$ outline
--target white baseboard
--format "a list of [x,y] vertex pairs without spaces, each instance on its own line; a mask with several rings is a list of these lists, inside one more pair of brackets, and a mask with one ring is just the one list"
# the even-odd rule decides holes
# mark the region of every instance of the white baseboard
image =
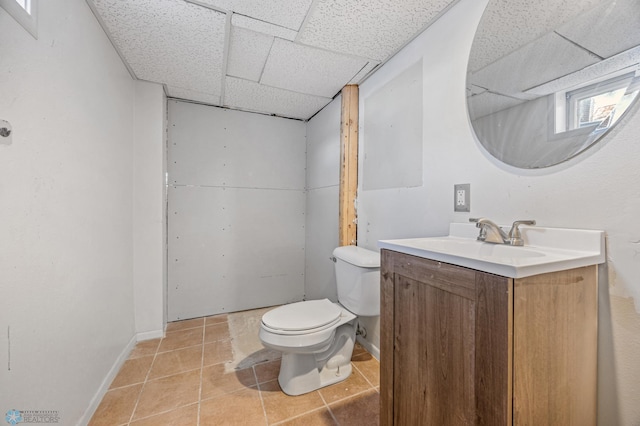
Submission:
[[124,363],[128,358],[135,345],[138,340],[136,335],[134,335],[122,351],[102,382],[98,390],[92,399],[88,407],[80,419],[77,424],[78,426],[87,425],[98,407],[104,396],[108,390],[111,383]]
[[155,330],[153,331],[149,331],[145,332],[137,333],[136,337],[136,341],[138,342],[155,339],[158,338],[163,338],[164,336],[164,331],[162,330]]
[[358,335],[356,338],[357,342],[361,344],[372,356],[378,360],[380,360],[380,349],[372,344],[371,342]]

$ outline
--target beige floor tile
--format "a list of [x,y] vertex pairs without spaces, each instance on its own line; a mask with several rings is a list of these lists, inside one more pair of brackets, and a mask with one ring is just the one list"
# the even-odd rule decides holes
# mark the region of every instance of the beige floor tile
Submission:
[[269,381],[276,380],[278,377],[280,369],[281,361],[280,359],[268,362],[254,365],[254,367],[258,383],[261,383]]
[[98,408],[89,423],[89,426],[110,426],[127,424],[132,414],[138,397],[142,388],[142,384],[120,388],[108,391],[103,398]]
[[379,361],[370,354],[366,352],[352,358],[352,363],[362,374],[374,387],[379,386],[380,382],[380,366]]
[[200,377],[201,369],[191,371],[146,382],[134,414],[134,420],[140,419],[188,405],[198,401],[200,386]]
[[202,401],[200,409],[200,425],[249,425],[253,426],[266,425],[266,421],[258,390],[254,388],[250,389],[245,389],[218,397]]
[[149,380],[171,375],[199,368],[202,366],[202,355],[203,349],[201,345],[191,347],[157,354],[153,363],[149,376]]
[[379,393],[372,389],[372,390],[345,400],[340,401],[329,405],[329,408],[340,425],[353,426],[366,426],[379,424]]
[[226,339],[228,340],[217,341],[213,343],[209,343],[204,345],[204,366],[216,364],[229,362],[233,360],[233,356],[232,347],[230,339]]
[[141,357],[126,360],[111,384],[110,389],[112,389],[130,385],[144,382],[154,359],[153,355],[149,356]]
[[293,397],[283,393],[277,381],[273,381],[260,384],[260,390],[263,400],[265,409],[269,423],[274,423],[289,419],[314,410],[323,407],[324,403],[317,391]]
[[201,396],[202,400],[223,395],[250,387],[254,387],[257,385],[253,370],[252,368],[238,370],[231,372],[226,372],[224,364],[217,364],[203,368]]
[[205,343],[209,343],[221,340],[226,340],[230,339],[229,327],[227,322],[222,322],[220,323],[212,324],[206,326],[204,339]]
[[146,356],[153,355],[156,353],[161,340],[160,338],[156,339],[138,342],[135,347],[129,355],[129,359]]
[[205,318],[206,324],[206,325],[219,324],[217,323],[227,322],[228,318],[227,314],[217,314],[219,315],[210,316]]
[[166,337],[162,341],[158,350],[158,353],[185,348],[191,346],[195,346],[203,343],[203,327],[200,327],[181,331],[166,333]]
[[319,389],[321,395],[328,404],[343,399],[372,388],[371,386],[357,369],[353,368],[350,377],[341,382]]
[[200,327],[204,326],[204,318],[197,318],[191,319],[167,323],[166,332],[182,331],[183,330]]
[[[336,426],[337,424],[333,418],[331,412],[326,408],[322,408],[309,413],[277,424],[284,426]],[[374,426],[372,425],[366,425],[369,426]]]
[[130,426],[195,426],[198,422],[198,404],[196,403],[188,406],[179,408],[171,411],[132,422]]

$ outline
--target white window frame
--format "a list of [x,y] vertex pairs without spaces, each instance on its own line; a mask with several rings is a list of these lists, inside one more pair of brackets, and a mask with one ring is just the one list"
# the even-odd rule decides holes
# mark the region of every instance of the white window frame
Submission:
[[567,127],[571,129],[577,129],[577,105],[581,100],[594,97],[603,94],[616,90],[622,89],[626,89],[628,85],[628,80],[632,77],[628,74],[627,74],[584,87],[567,92],[566,93],[566,101],[567,109],[566,113]]
[[602,83],[614,83],[620,79],[627,77],[633,73],[638,77],[638,71],[635,66],[627,67],[599,78],[590,81],[580,86],[558,91],[551,95],[553,104],[550,110],[551,112],[550,119],[553,119],[553,130],[556,135],[568,132],[576,132],[586,129],[569,129],[569,125],[571,110],[569,96],[571,95]]
[[19,23],[36,39],[38,38],[37,34],[38,26],[38,0],[28,0],[26,1],[29,11],[25,10],[17,0],[0,0],[0,6],[8,13]]

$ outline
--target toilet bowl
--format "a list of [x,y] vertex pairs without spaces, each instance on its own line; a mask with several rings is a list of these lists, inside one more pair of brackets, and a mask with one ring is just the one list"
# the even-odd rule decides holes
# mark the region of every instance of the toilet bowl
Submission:
[[281,388],[287,395],[300,395],[345,380],[351,373],[351,357],[355,341],[357,315],[379,315],[379,253],[354,246],[344,246],[334,250],[334,254],[339,303],[334,303],[327,299],[304,301],[281,306],[263,314],[259,337],[264,346],[282,352],[281,368],[278,379]]

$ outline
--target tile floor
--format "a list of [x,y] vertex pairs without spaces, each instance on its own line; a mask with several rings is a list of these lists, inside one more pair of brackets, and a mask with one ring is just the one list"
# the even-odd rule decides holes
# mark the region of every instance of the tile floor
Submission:
[[255,339],[259,345],[257,328],[244,336],[235,336],[228,325],[236,313],[170,323],[165,338],[138,343],[115,378],[90,422],[90,426],[106,425],[110,426],[175,425],[195,426],[224,425],[329,425],[364,426],[377,425],[379,421],[379,362],[357,343],[352,359],[353,373],[346,381],[297,397],[290,397],[282,392],[277,381],[280,363],[279,358],[260,362],[259,355],[253,365],[247,366],[247,358],[241,362],[234,358],[234,339]]

